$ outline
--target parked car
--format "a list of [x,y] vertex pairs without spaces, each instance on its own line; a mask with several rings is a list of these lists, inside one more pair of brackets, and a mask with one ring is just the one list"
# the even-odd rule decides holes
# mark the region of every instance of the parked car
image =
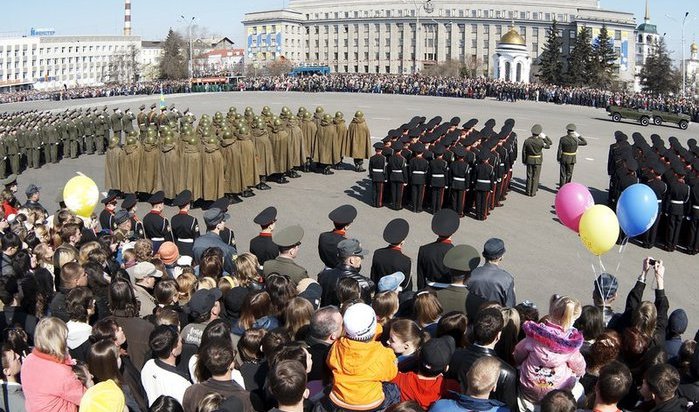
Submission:
[[651,122],[656,125],[660,126],[664,123],[672,123],[677,125],[683,130],[687,129],[690,121],[691,120],[689,116],[681,113],[677,113],[658,111],[659,110],[652,111],[641,109],[637,109],[626,107],[609,105],[606,109],[614,122],[619,122],[623,119],[632,119],[637,121],[644,126],[648,126]]

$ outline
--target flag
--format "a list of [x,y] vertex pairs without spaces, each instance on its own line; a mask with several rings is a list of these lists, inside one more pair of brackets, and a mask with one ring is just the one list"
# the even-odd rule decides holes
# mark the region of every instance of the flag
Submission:
[[160,106],[161,108],[166,107],[165,98],[165,96],[161,90],[160,97]]

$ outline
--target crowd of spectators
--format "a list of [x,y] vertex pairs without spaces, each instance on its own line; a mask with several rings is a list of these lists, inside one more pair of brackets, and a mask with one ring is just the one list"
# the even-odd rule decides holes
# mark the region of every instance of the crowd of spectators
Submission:
[[[414,291],[405,274],[387,269],[367,279],[359,271],[373,259],[343,223],[323,236],[337,239],[335,267],[300,268],[294,259],[301,253],[314,253],[316,247],[302,246],[303,231],[298,225],[277,229],[273,221],[262,228],[279,247],[279,257],[260,262],[255,254],[242,251],[248,239],[237,239],[236,260],[228,266],[222,248],[210,246],[193,257],[182,255],[174,243],[145,240],[128,241],[130,216],[118,212],[119,232],[110,233],[62,208],[49,217],[36,198],[9,216],[0,211],[0,285],[2,349],[0,408],[9,411],[246,411],[415,411],[570,412],[580,409],[603,412],[624,410],[661,412],[696,410],[699,397],[699,355],[695,340],[685,338],[688,316],[681,308],[672,312],[665,291],[665,268],[661,260],[644,258],[638,278],[631,291],[621,291],[616,276],[603,272],[592,282],[592,296],[552,296],[541,309],[514,293],[518,278],[505,270],[518,264],[507,259],[504,241],[490,238],[481,253],[469,245],[451,245],[451,238],[436,239],[447,251],[442,260],[451,281]],[[216,207],[204,213],[208,237],[218,238],[229,216]],[[16,183],[3,191],[4,202],[15,204]],[[269,268],[295,267],[292,276]],[[643,300],[647,286],[652,285],[654,300]],[[391,244],[387,249],[400,253],[401,244]]]
[[699,106],[693,99],[674,96],[659,97],[648,94],[582,87],[557,86],[538,83],[520,83],[484,78],[469,78],[413,75],[357,74],[335,74],[324,76],[299,76],[253,77],[243,78],[235,87],[214,84],[191,88],[188,81],[163,81],[143,82],[125,85],[67,88],[56,91],[27,90],[0,94],[0,103],[52,99],[56,100],[146,94],[229,91],[281,91],[375,93],[437,96],[480,99],[489,98],[513,102],[523,100],[604,108],[611,105],[684,113],[690,115],[693,121],[699,121]]

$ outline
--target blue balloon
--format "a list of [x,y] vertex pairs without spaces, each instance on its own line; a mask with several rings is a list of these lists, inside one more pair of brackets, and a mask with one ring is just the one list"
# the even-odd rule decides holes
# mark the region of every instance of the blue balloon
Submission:
[[625,189],[622,193],[617,204],[616,211],[620,226],[624,233],[629,237],[634,237],[642,234],[652,227],[658,214],[658,205],[657,198],[653,190],[648,186],[644,184],[634,184]]

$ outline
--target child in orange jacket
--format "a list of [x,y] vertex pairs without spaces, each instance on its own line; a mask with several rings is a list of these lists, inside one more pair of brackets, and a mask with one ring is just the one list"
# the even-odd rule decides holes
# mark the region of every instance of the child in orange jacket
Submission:
[[327,358],[327,364],[333,374],[333,385],[328,399],[337,407],[351,410],[368,411],[399,402],[395,389],[390,391],[391,396],[387,397],[384,392],[384,383],[390,382],[397,375],[398,371],[395,355],[391,349],[385,347],[378,341],[374,340],[377,332],[377,322],[374,310],[369,306],[363,303],[356,303],[348,308],[343,317],[344,335],[332,345]]

